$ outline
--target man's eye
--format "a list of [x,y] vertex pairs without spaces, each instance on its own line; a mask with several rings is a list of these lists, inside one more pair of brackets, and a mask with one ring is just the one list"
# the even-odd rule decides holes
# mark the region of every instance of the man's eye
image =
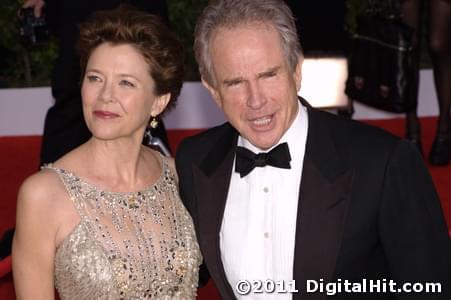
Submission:
[[276,76],[276,73],[274,72],[269,72],[271,73],[267,73],[262,76],[265,78],[270,78]]
[[228,84],[226,85],[231,86],[236,86],[238,85],[243,81],[239,80],[236,80],[232,81],[228,82]]
[[131,87],[132,87],[136,86],[131,82],[127,80],[121,80],[120,83],[120,85]]

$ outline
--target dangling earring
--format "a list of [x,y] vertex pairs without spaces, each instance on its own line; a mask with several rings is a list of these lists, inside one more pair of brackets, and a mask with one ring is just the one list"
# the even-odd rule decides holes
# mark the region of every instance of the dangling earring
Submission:
[[145,140],[146,139],[151,139],[152,137],[151,130],[150,126],[147,126],[144,135]]
[[152,117],[152,119],[150,123],[150,127],[154,129],[158,126],[158,121],[156,117]]

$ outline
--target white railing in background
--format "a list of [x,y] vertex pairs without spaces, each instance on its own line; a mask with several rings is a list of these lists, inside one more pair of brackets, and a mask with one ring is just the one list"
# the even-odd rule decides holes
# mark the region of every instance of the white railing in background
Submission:
[[[49,87],[41,88],[5,89],[0,89],[0,136],[41,135],[46,112],[53,102]],[[304,63],[300,95],[304,96],[313,106],[321,107],[342,106],[346,104],[347,100],[343,92],[346,75],[345,62],[341,61],[311,60],[307,59]],[[186,82],[183,87],[177,107],[165,117],[165,123],[168,129],[187,129],[208,128],[224,122],[224,116],[213,101],[205,88],[198,82]],[[419,116],[434,116],[438,114],[437,103],[431,70],[422,70],[420,74],[419,105],[418,110]],[[398,117],[402,117],[402,115],[383,112],[355,103],[355,112],[353,118],[358,119],[382,119]]]

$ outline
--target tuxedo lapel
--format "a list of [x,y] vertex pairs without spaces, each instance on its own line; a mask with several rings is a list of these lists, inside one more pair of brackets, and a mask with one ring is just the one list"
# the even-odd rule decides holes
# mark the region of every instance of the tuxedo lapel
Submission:
[[338,137],[333,137],[327,127],[329,125],[324,117],[321,121],[321,113],[310,108],[308,109],[309,125],[300,190],[297,218],[296,239],[294,266],[294,275],[299,293],[293,295],[293,299],[306,299],[321,299],[325,297],[325,293],[305,294],[307,280],[312,279],[318,280],[322,278],[326,282],[332,278],[340,246],[347,210],[349,204],[353,175],[353,170],[347,167],[341,158],[334,141]]
[[[293,275],[300,293],[293,294],[293,298],[321,299],[324,294],[305,294],[305,284],[308,279],[322,279],[326,281],[332,279],[340,246],[347,209],[349,204],[353,175],[353,171],[342,160],[335,144],[330,132],[326,118],[321,118],[321,113],[311,108],[302,98],[301,101],[308,109],[309,125],[299,196],[296,230],[296,239]],[[238,134],[228,123],[223,132],[211,149],[198,165],[193,165],[193,178],[197,203],[196,213],[198,217],[198,235],[205,262],[216,285],[225,299],[235,299],[233,291],[227,280],[221,258],[219,237],[230,181]]]
[[197,202],[198,227],[201,246],[205,262],[214,281],[224,298],[234,299],[233,292],[227,280],[221,258],[219,237],[231,175],[234,156],[236,150],[237,132],[229,125],[224,125],[229,127],[226,131],[225,135],[221,137],[204,159],[199,166],[193,166],[193,177]]

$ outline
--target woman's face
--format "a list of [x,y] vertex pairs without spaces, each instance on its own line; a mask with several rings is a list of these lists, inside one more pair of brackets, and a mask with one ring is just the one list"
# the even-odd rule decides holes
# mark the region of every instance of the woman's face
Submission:
[[115,45],[105,43],[94,49],[88,60],[81,90],[84,116],[87,125],[94,137],[103,140],[111,140],[134,136],[141,140],[150,116],[156,116],[164,110],[170,98],[170,94],[159,96],[154,95],[155,83],[149,72],[149,66],[140,52],[129,44]]

